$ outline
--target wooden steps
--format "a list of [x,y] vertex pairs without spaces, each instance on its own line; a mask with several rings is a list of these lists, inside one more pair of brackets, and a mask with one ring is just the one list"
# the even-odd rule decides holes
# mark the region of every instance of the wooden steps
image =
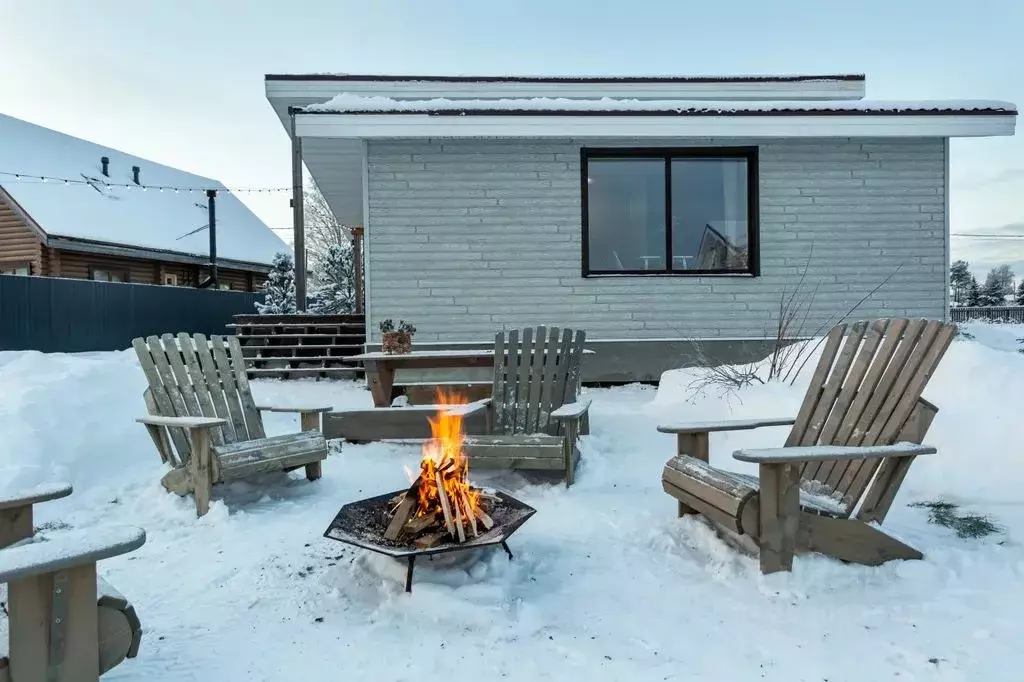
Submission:
[[365,326],[363,315],[322,315],[298,314],[294,315],[236,315],[232,326],[241,343],[249,378],[278,378],[282,379],[307,378],[358,379],[364,376],[363,368],[357,364],[345,364],[344,358],[361,353],[365,343]]

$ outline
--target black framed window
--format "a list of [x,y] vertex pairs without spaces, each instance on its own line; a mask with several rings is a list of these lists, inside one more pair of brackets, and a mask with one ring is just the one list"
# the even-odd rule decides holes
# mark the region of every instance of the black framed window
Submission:
[[583,275],[698,275],[711,274],[758,275],[758,246],[757,147],[713,148],[582,149]]

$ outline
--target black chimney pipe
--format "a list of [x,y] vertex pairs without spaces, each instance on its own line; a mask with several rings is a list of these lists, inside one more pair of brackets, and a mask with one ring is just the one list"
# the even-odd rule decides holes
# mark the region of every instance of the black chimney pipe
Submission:
[[109,177],[109,165],[110,159],[106,156],[102,156],[101,158],[102,174]]
[[215,206],[216,190],[209,189],[206,193],[208,198],[209,238],[210,260],[210,275],[214,289],[219,289],[219,280],[217,263],[216,242],[216,217]]
[[140,166],[132,166],[133,181],[136,185],[140,184],[139,176],[140,172]]

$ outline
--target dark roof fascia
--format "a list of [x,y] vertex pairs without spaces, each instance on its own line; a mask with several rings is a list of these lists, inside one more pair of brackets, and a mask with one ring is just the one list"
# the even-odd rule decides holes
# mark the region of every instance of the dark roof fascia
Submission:
[[[141,247],[56,235],[51,235],[49,245],[53,248],[71,251],[94,253],[140,259],[182,263],[209,266],[209,258],[159,249]],[[218,267],[257,272],[268,272],[273,266],[263,264],[218,258]]]

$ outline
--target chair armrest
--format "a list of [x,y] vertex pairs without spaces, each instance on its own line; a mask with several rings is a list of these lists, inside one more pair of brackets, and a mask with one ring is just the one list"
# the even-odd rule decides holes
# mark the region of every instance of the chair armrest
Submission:
[[21,545],[0,550],[0,584],[37,575],[51,573],[131,552],[145,543],[146,535],[143,529],[131,526],[116,526],[103,529],[80,529],[58,532]]
[[491,398],[485,398],[462,405],[457,405],[445,406],[443,411],[450,414],[459,415],[465,417],[490,408]]
[[833,460],[876,459],[891,457],[911,457],[936,453],[938,449],[934,447],[906,442],[902,442],[893,445],[875,446],[799,446],[759,449],[743,449],[733,452],[733,458],[741,461],[762,464],[801,463],[811,461]]
[[71,494],[74,488],[68,483],[50,483],[26,489],[14,491],[0,495],[0,510],[24,507],[65,497]]
[[768,418],[766,419],[732,420],[726,420],[711,422],[695,422],[676,424],[667,424],[658,425],[657,431],[664,433],[687,434],[721,432],[745,430],[750,430],[763,427],[782,426],[788,426],[795,423],[795,418]]
[[137,422],[151,426],[179,427],[180,428],[208,428],[227,424],[227,420],[222,418],[200,417],[170,417],[154,415],[136,418]]
[[571,419],[578,419],[587,413],[592,402],[591,398],[576,402],[565,404],[556,409],[549,414],[550,418],[558,420]]
[[333,411],[333,406],[289,406],[257,405],[256,409],[260,411],[287,413],[325,413]]

